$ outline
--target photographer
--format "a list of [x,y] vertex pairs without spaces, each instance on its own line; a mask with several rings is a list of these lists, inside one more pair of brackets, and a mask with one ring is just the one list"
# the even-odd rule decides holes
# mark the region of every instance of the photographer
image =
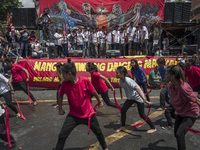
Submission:
[[43,9],[43,14],[41,14],[41,15],[37,21],[37,24],[39,28],[40,32],[40,43],[44,42],[43,41],[43,36],[44,38],[44,40],[48,40],[49,38],[49,28],[48,30],[49,25],[51,22],[50,16],[48,14],[48,9],[44,8],[46,9]]

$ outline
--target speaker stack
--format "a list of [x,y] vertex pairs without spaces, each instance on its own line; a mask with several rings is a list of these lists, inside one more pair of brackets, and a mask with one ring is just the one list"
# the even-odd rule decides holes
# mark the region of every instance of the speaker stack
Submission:
[[13,25],[17,28],[21,28],[23,24],[24,25],[28,28],[36,29],[36,12],[35,8],[13,8],[12,10],[13,14],[13,18],[12,19]]
[[48,46],[48,50],[49,58],[57,58],[58,56],[57,51],[57,47],[55,46]]
[[164,21],[166,23],[189,23],[190,13],[191,6],[191,2],[166,2],[165,4]]

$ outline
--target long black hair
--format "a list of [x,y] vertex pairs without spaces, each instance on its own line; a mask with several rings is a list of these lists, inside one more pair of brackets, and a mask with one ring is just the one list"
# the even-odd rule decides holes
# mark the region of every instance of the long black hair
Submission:
[[62,71],[66,73],[67,73],[71,72],[72,74],[72,75],[76,76],[77,71],[76,70],[75,64],[71,62],[71,59],[69,58],[67,63],[63,64],[62,67]]
[[131,59],[131,63],[133,60],[135,63],[135,68],[133,67],[132,66],[131,70],[135,70],[139,69],[138,61],[135,59]]
[[130,77],[131,79],[131,77],[128,73],[126,68],[123,66],[119,66],[117,69],[118,72],[123,73],[125,77]]
[[87,65],[89,67],[89,71],[90,73],[97,72],[98,72],[98,70],[97,66],[93,63],[92,62],[88,62]]

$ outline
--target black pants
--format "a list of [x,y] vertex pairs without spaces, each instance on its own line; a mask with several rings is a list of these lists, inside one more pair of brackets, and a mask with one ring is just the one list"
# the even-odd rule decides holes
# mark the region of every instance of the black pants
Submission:
[[[147,82],[143,82],[145,83],[137,83],[140,87],[142,84],[142,86],[144,93],[147,93]],[[149,95],[148,94],[146,95],[147,101],[150,101]]]
[[185,136],[187,132],[186,127],[187,127],[191,128],[196,120],[196,118],[188,117],[182,117],[178,115],[177,116],[175,123],[174,130],[174,134],[177,140],[178,150],[186,150],[185,140]]
[[57,91],[57,95],[56,96],[57,100],[57,104],[58,104],[58,100],[59,90],[61,86],[61,84],[59,84]]
[[177,115],[176,117],[175,110],[171,104],[170,107],[169,105],[165,111],[165,116],[167,120],[168,126],[173,126],[173,123],[171,118],[176,119]]
[[[6,127],[4,119],[4,114],[0,116],[0,139],[1,139],[6,142],[8,142],[7,137]],[[12,135],[10,133],[10,136],[11,144],[15,144],[16,142]]]
[[[24,80],[21,81],[16,83],[12,82],[12,87],[13,85],[14,90],[22,90],[28,95],[27,87]],[[34,97],[30,91],[29,92],[30,96],[32,100],[32,101],[36,101]]]
[[[61,132],[60,130],[58,141],[56,146],[56,150],[63,150],[65,142],[65,141],[71,132],[77,125],[82,124],[88,125],[88,119],[86,119],[78,118],[69,114],[68,114],[62,127]],[[93,115],[91,119],[91,129],[94,133],[98,139],[103,149],[106,149],[107,147],[103,134],[99,126],[98,120],[97,119],[95,115]]]
[[117,108],[116,104],[110,101],[108,93],[108,91],[105,92],[101,93],[100,93],[102,98],[106,104],[107,105],[112,107]]
[[[126,113],[128,109],[132,106],[132,104],[136,103],[138,108],[139,116],[143,119],[145,120],[146,118],[146,114],[144,112],[144,103],[140,103],[134,100],[126,100],[126,101],[123,106],[121,110],[121,120],[122,126],[125,126],[126,117]],[[147,122],[147,123],[150,127],[151,129],[155,129],[155,127],[149,117],[146,122]]]
[[160,107],[164,109],[165,107],[165,103],[166,101],[169,105],[169,99],[168,92],[168,88],[163,88],[160,93]]
[[12,97],[10,91],[9,91],[5,93],[1,95],[0,96],[1,97],[3,97],[5,99],[6,103],[7,106],[11,109],[12,109],[17,115],[18,111],[14,105],[13,105],[12,101]]

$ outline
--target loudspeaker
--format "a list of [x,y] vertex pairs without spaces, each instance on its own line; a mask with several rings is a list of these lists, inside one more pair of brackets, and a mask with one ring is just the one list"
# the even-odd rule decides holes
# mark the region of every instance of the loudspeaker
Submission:
[[175,3],[165,3],[164,19],[164,22],[169,23],[173,23],[174,17],[174,7]]
[[83,55],[83,50],[69,50],[68,53],[68,57],[82,57]]
[[105,52],[106,56],[107,57],[113,57],[120,56],[120,50],[106,50],[106,54]]
[[32,28],[36,29],[36,12],[35,8],[14,8],[12,9],[13,13],[13,17],[12,19],[13,25],[17,28],[21,28],[22,25],[24,25],[28,28]]
[[185,2],[184,4],[183,2],[182,11],[182,22],[184,23],[188,23],[190,19],[191,5],[191,3],[189,2]]
[[166,2],[165,5],[164,18],[164,22],[169,23],[187,23],[189,22],[190,14],[191,2]]
[[182,3],[175,3],[174,10],[174,23],[181,23],[182,21]]
[[48,49],[49,58],[57,58],[58,56],[57,51],[57,47],[55,46],[49,46]]
[[196,54],[198,48],[197,44],[194,44],[190,45],[183,45],[182,53],[185,52],[187,52],[187,55],[191,55]]

